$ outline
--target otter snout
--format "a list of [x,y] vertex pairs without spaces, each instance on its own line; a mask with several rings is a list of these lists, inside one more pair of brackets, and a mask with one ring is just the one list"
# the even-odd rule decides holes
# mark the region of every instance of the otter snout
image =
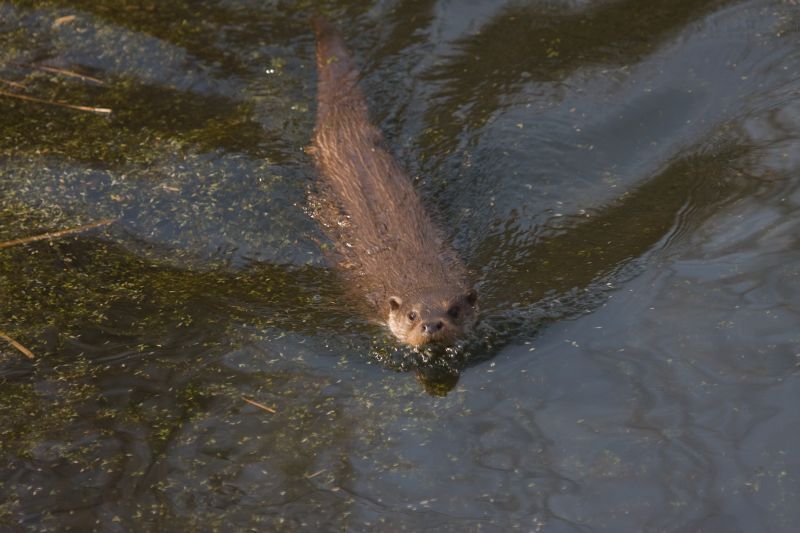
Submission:
[[436,321],[430,321],[422,324],[422,330],[424,334],[428,335],[432,335],[441,330],[444,326],[443,320],[438,320]]

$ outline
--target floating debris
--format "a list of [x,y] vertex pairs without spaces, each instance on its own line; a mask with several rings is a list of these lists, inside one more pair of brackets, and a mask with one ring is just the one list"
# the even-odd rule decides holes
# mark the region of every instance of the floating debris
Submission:
[[108,225],[116,221],[118,219],[104,219],[99,221],[67,229],[47,233],[24,238],[15,239],[10,241],[0,242],[0,249],[7,248],[18,245],[44,240],[51,240],[65,236],[83,232],[92,229]]
[[246,402],[254,406],[273,414],[275,414],[278,412],[273,408],[269,407],[265,405],[250,399],[242,395],[242,399]]
[[86,106],[71,104],[64,102],[43,99],[39,98],[0,90],[0,96],[4,96],[32,102],[56,106],[76,110],[101,114],[108,114],[112,113],[112,109],[108,108],[90,106]]
[[0,331],[0,339],[4,340],[23,354],[30,359],[34,359],[35,357],[32,351],[27,348],[23,345],[11,337]]

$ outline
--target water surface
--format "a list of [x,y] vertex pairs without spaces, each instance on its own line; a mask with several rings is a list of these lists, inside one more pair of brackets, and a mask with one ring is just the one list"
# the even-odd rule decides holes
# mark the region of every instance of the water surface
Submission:
[[[228,1],[179,2],[21,0],[0,2],[0,90],[54,101],[113,109],[109,116],[0,96],[0,242],[113,217],[116,223],[75,236],[0,250],[0,329],[36,353],[31,361],[7,344],[0,345],[0,523],[7,530],[294,530],[299,529],[503,531],[794,531],[800,521],[800,414],[800,149],[800,11],[794,0],[469,2],[397,1],[322,3],[318,8],[341,27],[359,65],[374,119],[430,209],[469,266],[480,293],[482,320],[474,338],[457,352],[433,362],[395,345],[386,333],[341,304],[341,291],[317,244],[325,239],[303,208],[315,171],[304,151],[313,131],[315,78],[309,3]],[[274,409],[273,414],[245,402],[246,397]]]

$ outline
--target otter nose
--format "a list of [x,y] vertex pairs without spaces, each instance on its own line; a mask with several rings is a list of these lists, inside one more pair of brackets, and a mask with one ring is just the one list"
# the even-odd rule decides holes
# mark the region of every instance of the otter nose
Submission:
[[429,335],[441,330],[443,326],[443,322],[440,320],[433,322],[427,322],[422,325],[422,329],[424,333]]

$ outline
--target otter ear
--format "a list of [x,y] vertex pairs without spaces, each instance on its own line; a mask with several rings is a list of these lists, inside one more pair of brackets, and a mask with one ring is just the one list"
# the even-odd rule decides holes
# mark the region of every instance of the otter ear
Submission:
[[402,303],[402,299],[398,297],[394,296],[393,296],[389,298],[389,302],[390,308],[392,311],[396,311],[401,307]]
[[476,291],[473,289],[471,290],[470,290],[466,297],[467,302],[472,306],[474,306],[477,300],[477,295]]

